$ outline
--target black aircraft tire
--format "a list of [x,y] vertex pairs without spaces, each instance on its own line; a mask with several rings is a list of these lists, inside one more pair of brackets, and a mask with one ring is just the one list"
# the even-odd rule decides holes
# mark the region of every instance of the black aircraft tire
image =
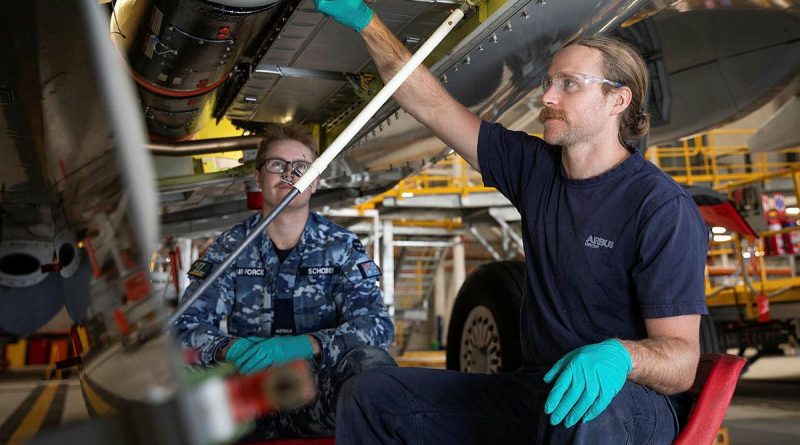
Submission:
[[481,266],[469,275],[459,291],[454,304],[449,324],[447,338],[447,369],[469,372],[497,373],[513,371],[522,365],[520,343],[519,321],[524,282],[524,264],[518,261],[491,262]]

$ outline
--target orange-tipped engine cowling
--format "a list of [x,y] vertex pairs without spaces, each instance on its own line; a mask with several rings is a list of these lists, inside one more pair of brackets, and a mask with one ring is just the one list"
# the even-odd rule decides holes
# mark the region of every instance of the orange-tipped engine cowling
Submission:
[[201,129],[210,119],[218,97],[217,93],[252,42],[272,15],[279,0],[222,0],[214,2],[195,0],[122,0],[117,2],[110,24],[112,37],[117,47],[127,60],[129,69],[138,86],[149,132],[154,139],[171,140],[185,140]]

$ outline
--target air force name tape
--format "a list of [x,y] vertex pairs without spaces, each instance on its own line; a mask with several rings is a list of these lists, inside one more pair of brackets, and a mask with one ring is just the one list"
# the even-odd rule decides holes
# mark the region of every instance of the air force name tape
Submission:
[[364,279],[371,278],[380,276],[382,273],[380,269],[374,261],[370,260],[371,261],[362,262],[357,265]]
[[206,261],[200,260],[196,260],[192,265],[190,269],[187,273],[190,276],[202,279],[205,279],[209,274],[213,268],[213,263]]
[[300,269],[301,275],[313,276],[320,275],[332,275],[337,273],[340,271],[340,267],[336,266],[314,266],[312,267],[304,267]]
[[265,276],[265,268],[252,268],[236,267],[236,276]]

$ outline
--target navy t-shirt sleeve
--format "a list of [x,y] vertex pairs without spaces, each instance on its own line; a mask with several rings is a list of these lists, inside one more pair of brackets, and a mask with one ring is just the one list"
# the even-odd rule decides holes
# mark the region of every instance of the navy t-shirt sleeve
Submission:
[[531,177],[536,164],[536,159],[544,142],[525,133],[506,129],[499,124],[482,121],[479,133],[478,148],[478,159],[484,185],[496,188],[519,209],[520,197]]
[[685,194],[680,194],[668,200],[653,211],[641,227],[638,243],[639,258],[633,272],[634,282],[641,309],[641,314],[645,319],[660,318],[692,314],[707,314],[704,284],[705,264],[708,245],[708,230],[693,200]]

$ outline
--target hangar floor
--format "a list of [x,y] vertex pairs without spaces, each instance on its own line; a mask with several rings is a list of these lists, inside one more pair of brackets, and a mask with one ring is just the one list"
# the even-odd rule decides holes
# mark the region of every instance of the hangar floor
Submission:
[[[800,443],[800,357],[796,356],[768,357],[757,361],[740,380],[724,423],[729,429],[730,445],[779,445]],[[30,370],[25,372],[10,372],[0,373],[0,444],[21,444],[36,431],[55,428],[63,424],[88,419],[77,377],[60,380],[41,381],[41,370]]]
[[800,443],[800,357],[767,357],[756,362],[740,380],[737,386],[733,401],[728,411],[724,424],[729,428],[730,445],[772,445]]

